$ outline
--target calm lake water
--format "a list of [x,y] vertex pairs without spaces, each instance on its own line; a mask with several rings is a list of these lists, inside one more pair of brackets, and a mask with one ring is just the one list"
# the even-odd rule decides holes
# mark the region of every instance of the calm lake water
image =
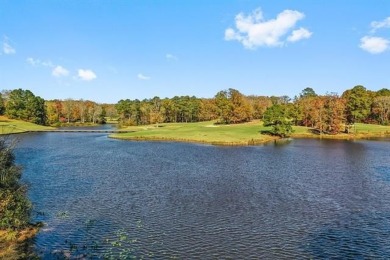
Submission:
[[36,250],[46,259],[54,259],[61,254],[98,259],[107,256],[131,255],[137,257],[160,259],[175,258],[224,259],[228,258],[243,259],[338,258],[369,259],[390,259],[390,143],[381,141],[341,141],[295,140],[285,143],[248,147],[223,147],[182,143],[134,142],[109,139],[106,134],[64,133],[19,134],[20,141],[16,150],[17,162],[24,167],[23,180],[29,184],[29,195],[35,206],[34,221],[44,221],[45,226],[35,239]]

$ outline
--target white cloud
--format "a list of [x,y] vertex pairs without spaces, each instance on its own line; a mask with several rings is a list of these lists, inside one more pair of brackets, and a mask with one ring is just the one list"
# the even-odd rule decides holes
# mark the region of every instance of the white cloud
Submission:
[[178,60],[178,57],[172,54],[168,54],[170,53],[166,54],[166,59],[169,60],[176,60],[174,61]]
[[390,17],[385,18],[383,21],[375,21],[371,22],[371,28],[372,28],[371,32],[374,33],[377,29],[384,28],[390,28]]
[[69,75],[69,71],[61,66],[56,66],[52,71],[52,75],[56,77],[67,76]]
[[87,69],[86,70],[82,69],[79,69],[78,72],[78,77],[82,80],[89,81],[93,80],[97,78],[96,74],[91,70]]
[[310,38],[312,34],[313,33],[304,28],[301,28],[297,30],[294,30],[291,34],[287,39],[287,41],[294,42],[304,39]]
[[143,80],[149,80],[152,79],[148,76],[146,76],[141,73],[140,73],[137,75],[138,79]]
[[53,68],[55,67],[52,63],[51,61],[42,61],[39,59],[35,59],[31,57],[27,58],[26,60],[30,65],[35,66],[51,67]]
[[390,45],[390,41],[386,39],[379,37],[377,37],[365,36],[360,39],[361,43],[359,46],[359,47],[368,52],[374,54],[378,54],[383,52],[389,49]]
[[[285,37],[295,26],[297,22],[305,17],[303,13],[293,10],[285,10],[278,14],[275,19],[265,20],[262,13],[261,9],[257,9],[247,16],[240,12],[235,18],[235,22],[236,30],[232,28],[225,29],[225,40],[229,41],[232,40],[236,40],[243,44],[245,48],[253,49],[260,46],[275,47],[284,45]],[[291,42],[296,41],[310,37],[312,33],[305,28],[301,28],[293,32],[289,37]]]
[[11,54],[15,54],[16,52],[16,51],[9,43],[5,42],[3,42],[3,50],[4,54],[11,55]]

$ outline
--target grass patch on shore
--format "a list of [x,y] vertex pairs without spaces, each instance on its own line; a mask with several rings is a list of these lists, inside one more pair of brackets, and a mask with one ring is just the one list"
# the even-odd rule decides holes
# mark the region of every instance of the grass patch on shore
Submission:
[[0,135],[5,134],[24,133],[22,132],[34,131],[45,130],[54,129],[51,127],[43,126],[19,120],[11,119],[8,118],[4,116],[0,116]]
[[[176,141],[202,143],[206,143],[220,145],[249,145],[262,144],[279,138],[265,134],[272,128],[263,126],[262,122],[258,120],[251,121],[253,122],[234,125],[218,125],[213,121],[193,123],[165,123],[157,125],[135,126],[124,128],[135,132],[109,135],[110,137],[119,139],[136,140],[163,141]],[[353,133],[347,134],[343,133],[335,135],[317,134],[310,127],[296,126],[293,127],[294,132],[291,137],[296,138],[315,138],[338,139],[360,139],[390,136],[390,126],[386,126],[365,124],[357,124],[352,128]]]
[[345,133],[341,133],[334,135],[323,134],[321,135],[314,133],[311,128],[301,126],[297,126],[293,127],[294,131],[291,137],[300,138],[314,138],[337,139],[358,139],[373,138],[390,137],[390,126],[386,126],[370,124],[357,123],[353,126],[352,126],[349,134]]
[[129,127],[125,129],[135,131],[131,133],[115,134],[109,136],[111,137],[120,139],[139,140],[170,141],[192,142],[224,145],[251,145],[264,143],[276,139],[275,137],[267,135],[261,134],[261,131],[267,131],[271,129],[268,127],[264,127],[260,121],[256,120],[252,122],[234,125],[216,125],[214,121],[201,122],[195,123],[167,123],[156,125],[138,126]]

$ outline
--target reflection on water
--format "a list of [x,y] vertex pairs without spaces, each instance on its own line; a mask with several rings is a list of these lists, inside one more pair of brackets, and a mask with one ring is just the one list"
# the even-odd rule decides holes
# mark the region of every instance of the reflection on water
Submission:
[[67,249],[65,253],[75,256],[82,253],[89,253],[88,258],[99,258],[109,255],[129,254],[138,257],[162,259],[171,257],[211,259],[220,258],[270,259],[311,258],[390,258],[390,241],[388,237],[390,226],[390,177],[389,142],[365,141],[293,140],[284,145],[270,145],[250,147],[222,147],[181,143],[135,142],[113,140],[102,134],[66,133],[24,134],[16,151],[18,162],[24,166],[24,180],[30,184],[29,195],[35,205],[35,220],[45,222],[46,226],[36,238],[36,248],[47,259],[54,258],[55,251]]

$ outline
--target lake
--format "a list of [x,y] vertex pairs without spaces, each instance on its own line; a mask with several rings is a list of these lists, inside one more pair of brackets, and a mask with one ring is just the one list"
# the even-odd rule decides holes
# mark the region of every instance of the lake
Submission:
[[300,139],[260,146],[228,147],[168,142],[135,142],[110,139],[106,134],[64,133],[37,133],[18,135],[19,143],[15,151],[18,164],[22,165],[24,170],[23,181],[29,184],[29,196],[34,204],[33,220],[46,223],[34,242],[38,253],[45,259],[54,259],[59,256],[84,257],[93,259],[126,256],[160,259],[178,258],[221,259],[227,258],[244,259],[338,258],[371,259],[385,259],[390,257],[390,143],[382,141],[348,141]]

